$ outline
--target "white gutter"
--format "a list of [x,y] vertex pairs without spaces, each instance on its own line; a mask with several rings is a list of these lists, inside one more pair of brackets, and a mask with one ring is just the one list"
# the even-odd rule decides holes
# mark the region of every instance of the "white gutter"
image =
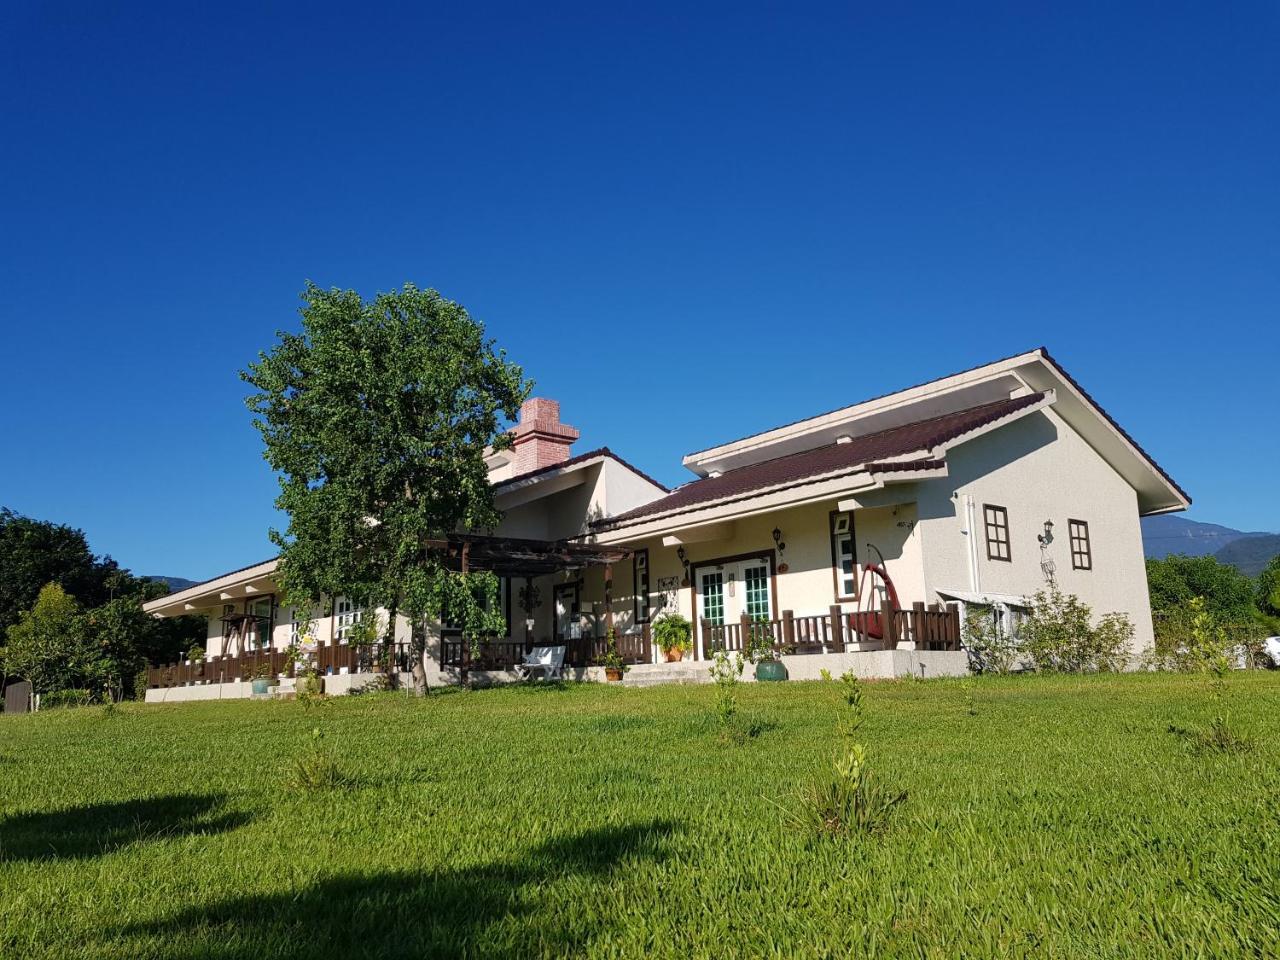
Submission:
[[964,513],[965,528],[962,532],[968,537],[968,552],[970,584],[973,593],[981,594],[981,577],[978,550],[978,539],[976,529],[976,511],[974,498],[966,493],[962,498]]

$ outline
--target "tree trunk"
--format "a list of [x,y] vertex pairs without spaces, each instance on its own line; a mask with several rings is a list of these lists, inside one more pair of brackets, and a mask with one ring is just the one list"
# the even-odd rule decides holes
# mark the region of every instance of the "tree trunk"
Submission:
[[[388,611],[388,621],[386,633],[383,641],[384,653],[392,653],[395,648],[396,624],[398,613],[398,606],[393,603]],[[400,672],[398,664],[393,658],[389,658],[388,682],[391,689],[398,689]]]
[[415,693],[425,696],[431,694],[425,670],[426,642],[424,626],[421,620],[415,618],[411,623],[411,649],[413,657],[413,684]]

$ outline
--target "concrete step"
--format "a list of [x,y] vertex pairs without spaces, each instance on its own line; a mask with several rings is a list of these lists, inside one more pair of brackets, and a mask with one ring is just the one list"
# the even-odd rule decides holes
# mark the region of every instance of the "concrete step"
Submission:
[[649,676],[634,677],[623,677],[622,686],[639,688],[663,685],[698,685],[710,682],[710,678],[699,678],[687,676],[671,677]]
[[710,682],[707,664],[687,661],[673,664],[643,664],[634,666],[625,674],[622,682],[624,686],[644,687],[662,684],[694,684]]

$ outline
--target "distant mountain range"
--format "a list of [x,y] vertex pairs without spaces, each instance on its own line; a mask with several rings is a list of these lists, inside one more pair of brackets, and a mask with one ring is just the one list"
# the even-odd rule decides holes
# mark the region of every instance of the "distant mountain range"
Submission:
[[187,588],[196,584],[198,581],[188,579],[179,577],[163,576],[147,576],[143,579],[165,583],[171,592],[176,592]]
[[1184,554],[1190,556],[1215,556],[1222,562],[1232,564],[1250,576],[1256,576],[1275,555],[1280,554],[1280,534],[1242,531],[1216,524],[1199,522],[1173,515],[1141,518],[1145,556],[1158,559],[1173,554]]

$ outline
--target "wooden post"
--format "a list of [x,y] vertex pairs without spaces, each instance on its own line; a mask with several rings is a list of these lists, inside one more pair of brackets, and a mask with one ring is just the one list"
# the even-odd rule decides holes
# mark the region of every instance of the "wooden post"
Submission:
[[695,636],[694,650],[693,651],[695,660],[699,658],[699,648],[701,648],[702,654],[702,658],[705,659],[709,652],[707,648],[710,637],[710,623],[705,617],[699,619],[701,643]]
[[[534,616],[532,608],[525,610],[522,604],[522,610],[524,617],[524,631],[525,647],[526,651],[532,651],[533,639],[529,622]],[[532,598],[533,584],[533,577],[525,577],[525,603],[530,603]]]
[[740,617],[740,650],[745,657],[749,652],[751,645],[750,641],[752,626],[752,620],[744,610]]
[[794,615],[792,610],[784,610],[782,615],[783,637],[783,647],[794,647],[795,643],[794,620]]
[[830,629],[830,643],[834,652],[843,653],[846,641],[844,633],[843,614],[842,608],[838,604],[834,604],[829,607]]
[[612,592],[612,563],[606,563],[604,569],[604,594],[605,610],[606,632],[606,643],[608,635],[613,629]]
[[651,636],[650,624],[646,622],[642,624],[641,638],[642,640],[642,646],[641,657],[644,662],[656,662],[653,651]]
[[923,601],[915,601],[912,606],[911,627],[911,638],[915,643],[916,649],[926,649],[929,637],[928,625],[929,620],[926,616],[926,608]]
[[886,649],[895,649],[898,639],[895,612],[891,602],[887,599],[882,602],[883,641]]

